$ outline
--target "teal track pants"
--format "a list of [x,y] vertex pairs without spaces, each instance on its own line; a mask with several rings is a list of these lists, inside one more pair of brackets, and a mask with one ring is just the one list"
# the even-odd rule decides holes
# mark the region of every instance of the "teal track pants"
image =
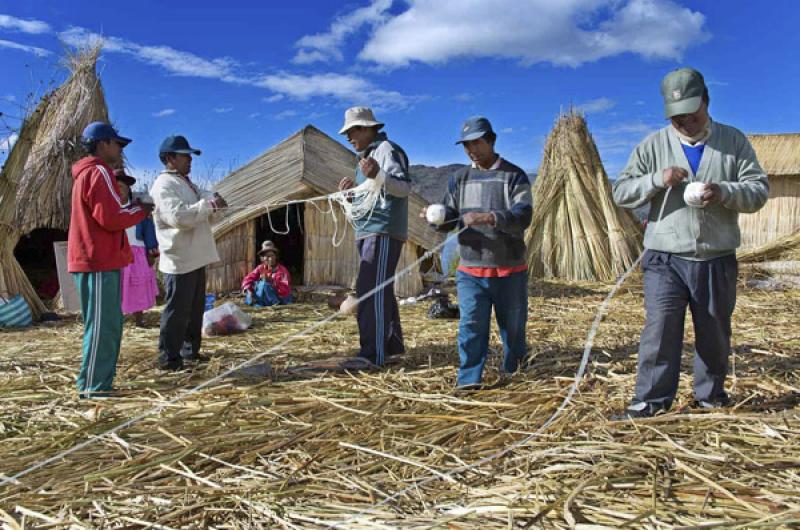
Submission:
[[103,393],[111,390],[116,371],[116,366],[121,343],[123,319],[121,304],[120,271],[72,273],[80,297],[84,328],[81,368],[77,380],[78,392],[88,397],[95,393]]

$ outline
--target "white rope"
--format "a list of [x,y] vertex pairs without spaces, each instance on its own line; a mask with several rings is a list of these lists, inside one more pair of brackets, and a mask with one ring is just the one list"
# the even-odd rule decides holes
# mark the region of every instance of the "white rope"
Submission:
[[[285,339],[280,343],[263,352],[257,354],[193,388],[183,392],[165,402],[150,409],[106,431],[27,468],[11,476],[0,475],[0,487],[13,483],[20,484],[19,478],[44,467],[86,447],[106,436],[116,433],[129,427],[145,418],[158,413],[167,407],[182,400],[223,379],[232,373],[245,367],[266,356],[298,338],[305,336],[323,326],[337,317],[340,313],[336,312],[329,316],[312,324],[303,330]],[[457,236],[467,228],[465,227],[456,232],[451,234],[443,241],[424,253],[421,257],[404,268],[357,299],[357,304],[362,302],[392,283],[398,278],[406,274],[423,261],[430,258],[451,239]]]
[[[621,286],[631,273],[637,268],[643,257],[644,250],[635,261],[619,278],[600,306],[587,336],[581,361],[577,372],[567,394],[557,409],[535,432],[505,448],[474,463],[457,467],[445,473],[437,472],[420,481],[415,481],[413,485],[407,487],[357,513],[344,521],[331,523],[326,529],[346,527],[366,513],[396,499],[402,495],[412,490],[417,490],[422,486],[435,480],[452,478],[456,474],[470,471],[499,458],[526,444],[538,436],[555,421],[571,401],[585,373],[598,328],[607,313],[611,300]],[[668,187],[666,191],[656,223],[661,221],[670,192],[672,188]]]

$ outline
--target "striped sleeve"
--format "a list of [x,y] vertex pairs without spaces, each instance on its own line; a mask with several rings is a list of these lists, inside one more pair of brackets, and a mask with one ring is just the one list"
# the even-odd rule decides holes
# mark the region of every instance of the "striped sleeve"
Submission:
[[100,226],[110,231],[123,230],[138,223],[146,217],[147,213],[138,206],[128,207],[123,205],[114,178],[104,166],[98,164],[85,175],[86,180],[83,184],[83,199],[88,206],[92,216]]

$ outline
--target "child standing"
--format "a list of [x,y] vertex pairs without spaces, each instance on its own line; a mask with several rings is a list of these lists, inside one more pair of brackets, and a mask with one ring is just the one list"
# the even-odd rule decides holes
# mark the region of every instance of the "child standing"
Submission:
[[290,280],[290,275],[286,267],[278,263],[278,250],[272,241],[264,241],[258,254],[261,260],[261,264],[243,279],[241,289],[246,293],[246,304],[264,307],[279,304],[283,305],[292,303]]
[[[158,286],[155,272],[152,267],[154,256],[158,253],[154,226],[151,218],[147,217],[137,225],[126,229],[126,234],[133,256],[133,262],[123,269],[121,277],[122,311],[124,315],[133,314],[137,326],[144,327],[143,311],[154,307],[158,293]],[[131,197],[131,188],[136,182],[135,178],[125,173],[123,169],[117,169],[115,174],[120,190],[120,197],[123,203],[129,202]]]

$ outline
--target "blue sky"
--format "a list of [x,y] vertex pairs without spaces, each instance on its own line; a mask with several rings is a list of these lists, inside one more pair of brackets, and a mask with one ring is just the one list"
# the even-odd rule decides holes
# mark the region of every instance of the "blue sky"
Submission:
[[465,117],[479,113],[489,117],[498,133],[498,153],[531,171],[538,167],[545,138],[560,110],[575,104],[584,110],[609,174],[614,177],[637,142],[664,123],[658,85],[664,73],[688,64],[703,71],[710,89],[712,117],[748,132],[800,131],[800,31],[800,7],[796,1],[558,0],[384,0],[264,2],[159,2],[143,0],[123,4],[77,0],[0,0],[0,110],[6,118],[0,121],[0,150],[13,140],[13,127],[33,95],[66,76],[57,64],[62,51],[103,35],[106,45],[99,67],[113,123],[134,141],[126,151],[135,175],[148,175],[158,170],[157,147],[165,135],[180,133],[205,152],[194,166],[195,178],[218,178],[310,123],[335,137],[345,109],[354,104],[373,105],[391,137],[405,147],[413,163],[436,165],[466,161],[462,151],[452,144]]

